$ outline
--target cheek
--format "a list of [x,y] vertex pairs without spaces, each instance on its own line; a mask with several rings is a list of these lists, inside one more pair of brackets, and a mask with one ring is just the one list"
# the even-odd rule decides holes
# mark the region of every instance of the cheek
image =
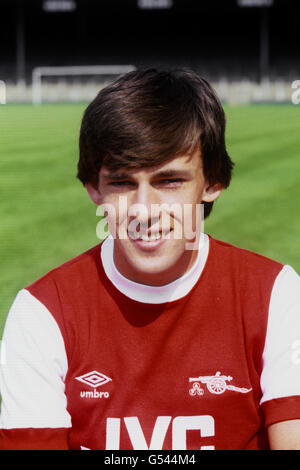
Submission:
[[127,218],[128,206],[128,198],[125,196],[119,196],[121,197],[109,198],[104,198],[102,205],[107,214],[106,217],[109,225],[117,226],[121,224]]
[[188,208],[185,212],[184,221],[183,220],[185,238],[190,240],[194,238],[196,234],[200,234],[203,228],[204,214],[204,204],[200,203],[196,203]]
[[201,232],[204,216],[204,205],[200,203],[193,203],[195,204],[189,203],[183,204],[181,207],[181,211],[178,210],[177,217],[174,218],[175,224],[174,226],[175,238],[189,239],[189,240],[194,238],[196,234]]

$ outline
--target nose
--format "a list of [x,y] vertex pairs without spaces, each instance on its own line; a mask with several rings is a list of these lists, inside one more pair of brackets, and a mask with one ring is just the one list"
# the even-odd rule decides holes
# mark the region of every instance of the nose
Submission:
[[142,182],[137,188],[132,197],[130,206],[129,211],[129,215],[137,220],[140,224],[146,228],[151,226],[159,217],[158,216],[157,206],[160,205],[161,201],[158,193],[148,182]]

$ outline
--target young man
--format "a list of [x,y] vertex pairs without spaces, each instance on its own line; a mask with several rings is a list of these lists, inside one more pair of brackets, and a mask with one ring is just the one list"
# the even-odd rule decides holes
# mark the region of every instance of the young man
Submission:
[[102,90],[86,110],[81,126],[78,175],[93,201],[105,208],[110,234],[102,243],[54,270],[19,292],[8,316],[3,339],[5,359],[1,368],[1,449],[174,449],[300,449],[300,377],[299,368],[300,322],[300,281],[293,269],[261,256],[213,239],[202,231],[198,208],[204,207],[204,217],[208,216],[214,202],[229,184],[233,165],[226,151],[224,112],[214,92],[207,82],[191,71],[160,72],[152,69],[127,74]]

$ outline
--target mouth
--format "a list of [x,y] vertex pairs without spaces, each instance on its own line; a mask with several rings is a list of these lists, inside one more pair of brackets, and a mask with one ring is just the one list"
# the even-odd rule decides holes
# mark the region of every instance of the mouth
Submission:
[[162,230],[154,232],[146,233],[132,232],[128,231],[128,235],[131,240],[136,241],[144,241],[149,242],[158,240],[162,238],[164,239],[167,238],[170,233],[172,229],[168,229],[166,230]]
[[139,248],[144,251],[152,251],[156,249],[162,245],[167,239],[170,239],[169,235],[172,230],[168,228],[168,230],[150,233],[142,233],[142,234],[134,232],[128,232],[128,236],[132,243]]

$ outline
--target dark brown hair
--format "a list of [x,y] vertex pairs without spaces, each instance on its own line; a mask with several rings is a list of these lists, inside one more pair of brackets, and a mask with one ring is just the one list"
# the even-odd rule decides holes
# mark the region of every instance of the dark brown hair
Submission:
[[[225,147],[225,115],[221,104],[214,91],[207,81],[194,72],[186,69],[162,71],[151,69],[133,71],[119,78],[101,90],[85,111],[81,126],[79,144],[80,153],[77,176],[83,184],[90,183],[97,185],[100,168],[104,165],[112,170],[123,168],[134,169],[158,165],[184,153],[192,152],[200,145],[202,153],[204,175],[211,184],[220,183],[226,188],[230,183],[233,165]],[[210,213],[213,203],[205,203],[205,217]]]

